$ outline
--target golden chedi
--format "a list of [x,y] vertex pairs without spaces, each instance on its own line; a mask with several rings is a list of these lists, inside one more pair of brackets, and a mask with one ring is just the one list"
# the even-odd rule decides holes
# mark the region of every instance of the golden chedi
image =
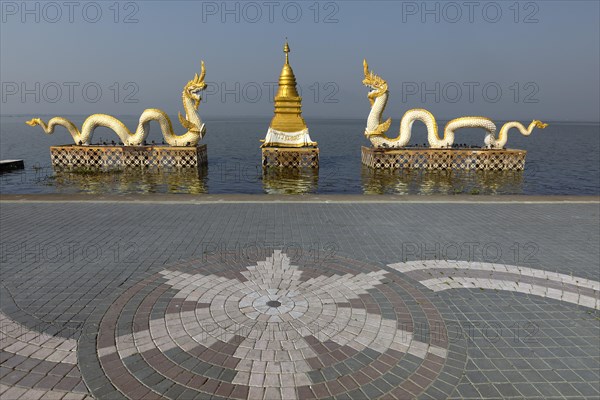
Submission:
[[318,144],[310,140],[308,128],[301,114],[301,103],[302,99],[296,88],[296,79],[289,61],[289,55],[290,49],[287,40],[284,47],[285,59],[285,63],[280,74],[277,94],[274,99],[274,116],[272,120],[262,147],[313,147]]

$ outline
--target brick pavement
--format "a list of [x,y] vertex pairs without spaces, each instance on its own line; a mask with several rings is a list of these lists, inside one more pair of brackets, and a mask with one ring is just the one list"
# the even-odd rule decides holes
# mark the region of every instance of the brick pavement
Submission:
[[193,204],[182,201],[32,201],[4,201],[0,203],[1,239],[1,398],[316,398],[537,398],[596,398],[600,394],[599,307],[599,211],[598,202],[472,202],[383,203],[322,201],[281,203],[259,199],[241,202]]

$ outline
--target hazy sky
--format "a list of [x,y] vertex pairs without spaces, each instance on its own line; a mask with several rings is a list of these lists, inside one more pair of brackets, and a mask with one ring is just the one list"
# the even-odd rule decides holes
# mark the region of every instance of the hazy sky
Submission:
[[181,109],[181,89],[199,71],[200,59],[206,60],[208,89],[200,109],[200,116],[272,115],[272,88],[279,75],[284,58],[282,48],[286,35],[289,39],[291,62],[302,91],[305,117],[366,117],[370,107],[362,84],[362,60],[366,57],[372,69],[388,81],[391,97],[385,114],[397,119],[409,108],[427,108],[440,119],[469,115],[485,115],[494,119],[598,121],[600,105],[600,10],[598,1],[496,1],[418,2],[402,1],[258,1],[254,2],[216,1],[131,1],[61,2],[29,1],[2,1],[1,48],[2,114],[85,114],[97,112],[138,115],[146,108],[164,108],[173,118]]

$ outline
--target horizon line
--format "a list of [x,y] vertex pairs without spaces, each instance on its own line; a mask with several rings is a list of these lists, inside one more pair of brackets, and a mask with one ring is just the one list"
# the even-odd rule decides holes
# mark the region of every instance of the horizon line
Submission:
[[[209,115],[211,114],[202,116],[203,119],[220,118],[238,119],[247,118],[272,118],[272,115],[265,116],[257,115],[238,115],[234,116],[228,115]],[[363,120],[363,117],[333,116],[303,116],[305,119],[334,120],[338,119],[355,120]],[[26,117],[30,116],[34,117],[45,116],[58,116],[54,114],[40,113],[35,114],[27,113],[10,113],[4,114],[0,113],[0,117],[17,117],[21,116]],[[591,124],[600,124],[600,120],[592,121],[594,120],[545,120],[549,123],[568,123]],[[139,117],[139,114],[111,114],[121,117]],[[92,114],[84,114],[78,113],[72,114],[66,113],[61,116],[88,116]],[[520,119],[497,119],[496,121],[506,122]],[[445,118],[441,117],[435,119],[442,121],[448,121],[455,118]],[[392,119],[398,119],[398,117],[394,118],[392,115]]]

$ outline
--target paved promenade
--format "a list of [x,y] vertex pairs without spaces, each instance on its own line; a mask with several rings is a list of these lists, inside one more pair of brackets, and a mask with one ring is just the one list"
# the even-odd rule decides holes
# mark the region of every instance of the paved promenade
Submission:
[[557,398],[598,398],[600,394],[600,203],[597,197],[405,197],[327,196],[285,197],[263,196],[101,196],[5,196],[0,197],[0,306],[1,381],[0,395],[3,399],[153,399],[262,399]]

